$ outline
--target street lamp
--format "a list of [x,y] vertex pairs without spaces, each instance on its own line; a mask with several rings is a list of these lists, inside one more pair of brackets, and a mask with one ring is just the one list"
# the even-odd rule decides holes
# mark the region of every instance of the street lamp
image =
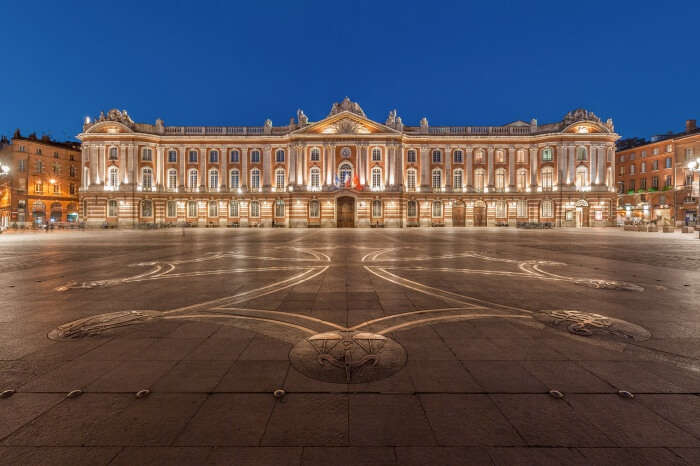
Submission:
[[[690,161],[688,164],[688,169],[692,172],[690,173],[697,172],[700,176],[700,158],[698,158],[694,161]],[[700,177],[699,175],[698,184],[699,194],[697,199],[698,205],[696,215],[696,230],[698,225],[700,225]],[[690,182],[691,192],[691,197],[692,195],[692,177]]]

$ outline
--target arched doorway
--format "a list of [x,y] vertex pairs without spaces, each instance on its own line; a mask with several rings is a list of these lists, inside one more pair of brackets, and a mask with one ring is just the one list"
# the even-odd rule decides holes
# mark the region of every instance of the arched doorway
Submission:
[[354,228],[355,224],[355,202],[354,198],[345,196],[337,198],[337,228]]
[[582,199],[575,203],[576,211],[576,228],[589,227],[589,205],[587,201]]
[[32,217],[34,222],[38,224],[44,223],[46,218],[46,209],[45,204],[41,201],[38,200],[33,203],[32,208]]
[[452,206],[452,220],[453,226],[458,226],[463,227],[466,225],[465,210],[465,206],[464,202],[460,201],[455,201]]
[[481,226],[487,226],[487,215],[486,206],[483,201],[476,201],[474,205],[473,212],[473,225],[478,227]]
[[60,203],[59,202],[55,202],[51,204],[50,209],[50,221],[53,222],[60,222],[62,218],[62,207]]

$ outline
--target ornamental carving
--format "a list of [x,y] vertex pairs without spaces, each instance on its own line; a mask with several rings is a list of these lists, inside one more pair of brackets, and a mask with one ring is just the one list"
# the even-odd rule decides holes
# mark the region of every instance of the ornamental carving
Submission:
[[359,104],[350,100],[349,97],[345,97],[345,99],[340,103],[334,103],[328,116],[334,115],[344,111],[348,111],[366,118],[366,116]]
[[587,110],[581,108],[579,109],[573,110],[566,114],[563,120],[563,122],[567,125],[574,123],[578,121],[594,121],[601,124],[600,118],[593,113]]
[[107,115],[103,114],[105,113],[101,111],[99,117],[95,121],[91,121],[89,117],[86,118],[84,124],[84,130],[95,124],[99,122],[110,121],[115,121],[123,124],[129,127],[129,128],[133,128],[135,125],[134,121],[130,118],[126,110],[119,111],[118,109],[112,109],[107,112]]

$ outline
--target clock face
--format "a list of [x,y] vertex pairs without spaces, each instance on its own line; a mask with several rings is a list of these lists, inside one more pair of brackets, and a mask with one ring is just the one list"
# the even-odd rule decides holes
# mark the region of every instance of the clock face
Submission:
[[351,153],[351,151],[349,147],[344,147],[343,149],[342,147],[341,153],[342,157],[346,157],[344,158],[350,157]]

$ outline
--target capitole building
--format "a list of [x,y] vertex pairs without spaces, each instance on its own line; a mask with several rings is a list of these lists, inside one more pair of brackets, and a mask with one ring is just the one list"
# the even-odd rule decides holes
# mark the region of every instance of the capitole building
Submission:
[[91,226],[178,225],[261,227],[349,227],[514,226],[522,224],[556,226],[606,226],[614,224],[616,201],[614,170],[616,135],[611,118],[604,123],[594,113],[580,109],[567,113],[561,121],[550,123],[517,121],[501,126],[430,126],[426,117],[416,126],[406,126],[393,110],[383,124],[368,118],[359,105],[347,98],[333,105],[329,114],[318,122],[310,122],[302,110],[284,126],[273,126],[269,119],[261,126],[166,126],[160,118],[153,124],[135,123],[125,111],[112,110],[94,120],[87,118],[78,137],[82,143],[81,216]]

